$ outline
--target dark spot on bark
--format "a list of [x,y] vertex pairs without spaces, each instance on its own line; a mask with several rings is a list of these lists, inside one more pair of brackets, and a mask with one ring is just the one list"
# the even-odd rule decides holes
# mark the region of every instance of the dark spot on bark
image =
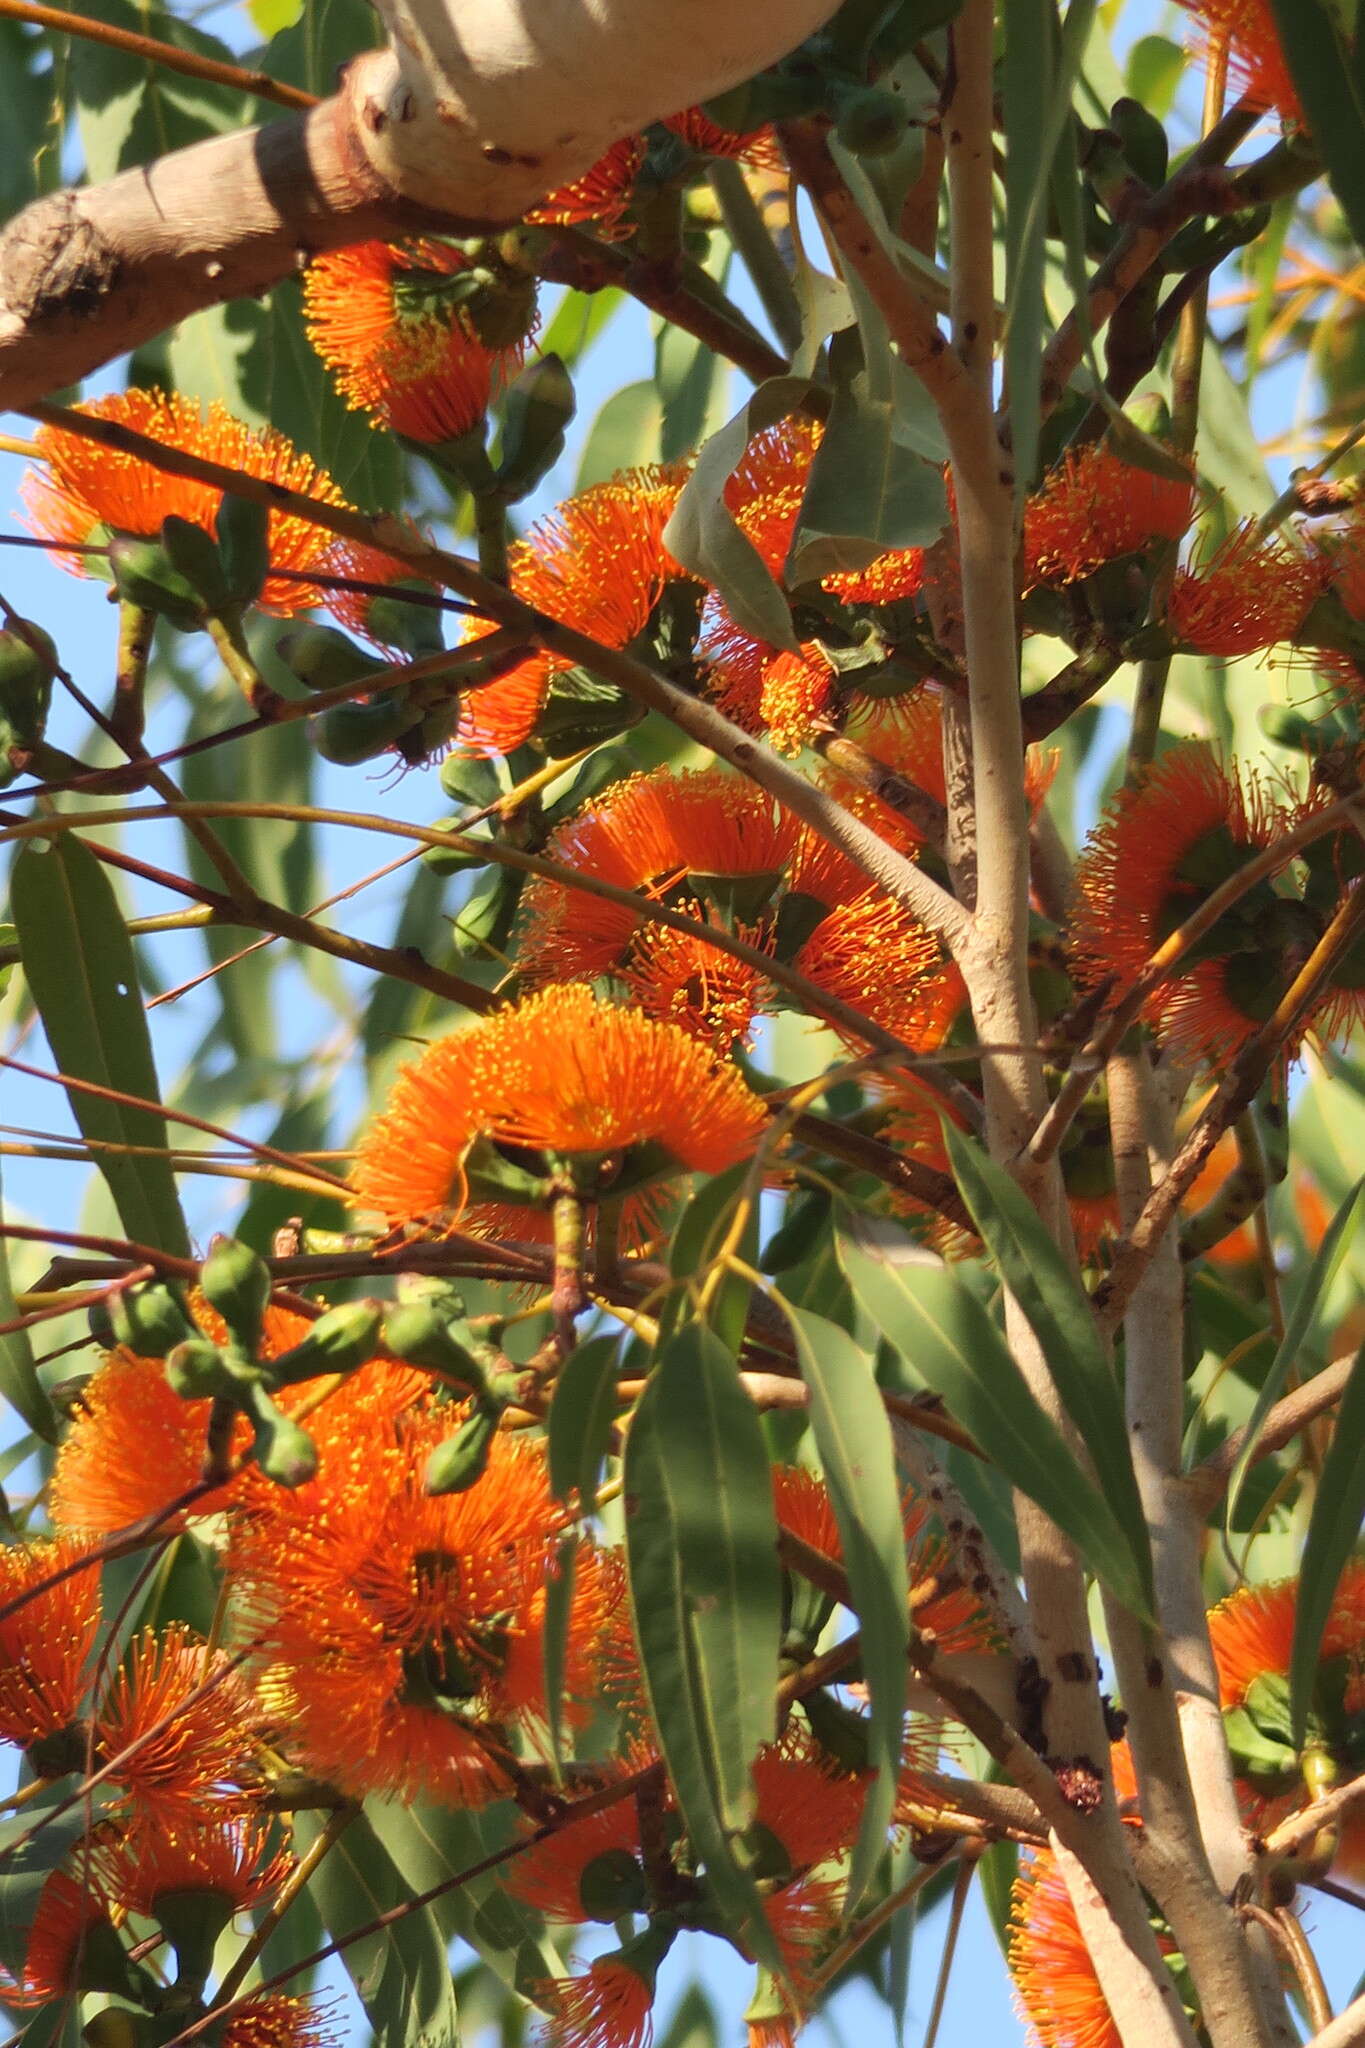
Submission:
[[929,345],[930,353],[935,356],[943,352],[947,345],[945,340],[941,333],[935,331],[930,340]]
[[533,154],[513,152],[494,144],[484,144],[481,152],[487,162],[500,167],[516,164],[527,169],[537,169],[540,164],[540,158]]
[[961,1518],[955,1517],[947,1523],[948,1532],[955,1537],[959,1537],[964,1533],[965,1525]]
[[1065,1652],[1059,1657],[1057,1665],[1059,1676],[1069,1682],[1078,1683],[1088,1683],[1096,1674],[1089,1657],[1082,1651]]
[[1074,1810],[1083,1814],[1095,1813],[1100,1806],[1103,1794],[1103,1775],[1088,1757],[1082,1756],[1070,1761],[1047,1758],[1063,1797]]
[[990,1592],[991,1582],[989,1575],[983,1572],[974,1576],[970,1582],[971,1590],[981,1598]]
[[1145,1676],[1148,1686],[1153,1689],[1159,1689],[1165,1682],[1164,1666],[1160,1658],[1154,1656],[1148,1660],[1145,1670]]
[[964,340],[970,344],[976,340],[979,331],[978,324],[974,321],[964,322],[963,333]]
[[1003,489],[1012,490],[1014,482],[1014,476],[1012,471],[1005,469],[998,472],[998,480]]
[[963,138],[960,130],[956,128],[949,132],[948,141],[950,146],[958,146]]
[[371,132],[377,135],[383,133],[388,124],[388,118],[384,110],[377,102],[367,101],[362,108],[362,119]]

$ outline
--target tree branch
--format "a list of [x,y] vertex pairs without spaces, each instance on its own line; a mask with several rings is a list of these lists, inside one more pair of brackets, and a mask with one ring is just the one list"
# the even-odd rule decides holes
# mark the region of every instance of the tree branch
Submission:
[[543,0],[531,11],[506,0],[399,0],[389,9],[396,50],[370,52],[349,65],[338,93],[305,114],[212,138],[92,187],[66,190],[34,201],[0,235],[0,408],[14,408],[83,376],[203,308],[270,289],[322,250],[419,229],[469,230],[517,219],[548,191],[583,173],[616,139],[743,80],[789,51],[833,12],[832,0],[781,0],[761,9],[738,9],[720,0]]

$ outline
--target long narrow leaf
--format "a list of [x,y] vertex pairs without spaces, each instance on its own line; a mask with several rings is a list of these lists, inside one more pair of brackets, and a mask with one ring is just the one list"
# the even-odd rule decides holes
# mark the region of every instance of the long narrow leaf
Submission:
[[1114,1373],[1098,1333],[1090,1304],[1038,1214],[1015,1181],[977,1145],[945,1120],[943,1127],[951,1167],[978,1232],[1042,1346],[1063,1407],[1074,1422],[1089,1451],[1101,1489],[1122,1528],[1149,1602],[1153,1597],[1150,1539],[1130,1455],[1123,1405]]
[[1313,1320],[1351,1246],[1357,1215],[1365,1194],[1365,1175],[1348,1192],[1323,1236],[1306,1281],[1290,1313],[1283,1337],[1270,1364],[1245,1429],[1244,1440],[1229,1482],[1224,1515],[1224,1539],[1227,1543],[1247,1474],[1255,1458],[1257,1446],[1268,1413],[1279,1398],[1288,1375],[1301,1350]]
[[904,1530],[892,1437],[870,1357],[836,1323],[778,1299],[794,1331],[803,1377],[810,1391],[812,1427],[838,1524],[851,1595],[860,1620],[863,1669],[870,1695],[869,1760],[878,1774],[868,1794],[850,1868],[844,1915],[850,1916],[868,1888],[883,1848],[902,1756],[910,1631]]
[[1360,1347],[1338,1407],[1336,1426],[1319,1478],[1302,1559],[1290,1667],[1291,1714],[1296,1748],[1303,1740],[1324,1629],[1330,1616],[1342,1570],[1358,1545],[1365,1508],[1365,1347]]
[[[15,861],[10,897],[26,976],[57,1064],[66,1075],[154,1103],[161,1098],[132,946],[113,888],[95,856],[72,835],[66,834],[44,851],[36,841],[26,844]],[[68,1091],[73,1116],[85,1137],[105,1145],[151,1148],[140,1155],[98,1149],[93,1154],[130,1239],[185,1256],[191,1246],[166,1148],[166,1120],[154,1110],[128,1106],[72,1087]]]
[[[32,1346],[26,1328],[16,1328],[0,1338],[0,1391],[32,1431],[48,1442],[56,1442],[57,1424],[55,1413],[39,1379]],[[5,1239],[0,1236],[0,1324],[10,1324],[18,1321],[19,1313],[12,1282]],[[0,1219],[4,1214],[3,1191],[0,1185]]]
[[760,1741],[771,1734],[780,1622],[780,1578],[768,1464],[758,1417],[738,1383],[734,1361],[710,1333],[691,1324],[671,1341],[635,1410],[625,1452],[626,1545],[634,1625],[651,1713],[685,1824],[719,1904],[761,1960],[782,1974],[783,1964],[763,1914],[742,1836],[754,1812],[750,1764]]
[[839,1235],[840,1256],[860,1304],[911,1367],[948,1402],[950,1409],[1014,1486],[1038,1504],[1071,1539],[1083,1559],[1120,1602],[1143,1621],[1152,1620],[1150,1600],[1127,1538],[1109,1503],[1073,1457],[1056,1425],[1037,1403],[997,1327],[964,1285],[942,1263],[927,1261],[902,1239],[890,1247],[866,1233],[858,1240],[843,1230]]

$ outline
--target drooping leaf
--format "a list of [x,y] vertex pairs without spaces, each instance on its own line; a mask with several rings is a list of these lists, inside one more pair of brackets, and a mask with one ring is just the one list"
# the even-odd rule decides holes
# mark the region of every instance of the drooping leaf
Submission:
[[[678,1220],[669,1251],[669,1269],[677,1280],[703,1284],[712,1262],[718,1257],[732,1224],[749,1172],[749,1162],[744,1161],[702,1182],[688,1200]],[[705,1321],[733,1355],[737,1357],[746,1324],[752,1290],[751,1283],[740,1274],[726,1272],[710,1297]],[[750,1205],[738,1250],[741,1260],[752,1266],[758,1250],[758,1204]],[[665,1305],[661,1326],[671,1330],[675,1319],[688,1312],[689,1292],[680,1286]]]
[[[238,90],[162,68],[129,51],[78,38],[72,52],[77,118],[90,181],[103,182],[128,165],[149,163],[165,153],[250,122],[258,112],[257,103]],[[226,63],[234,61],[229,47],[157,5],[135,7],[130,0],[94,0],[83,12],[109,25]]]
[[1305,1283],[1290,1311],[1283,1336],[1268,1369],[1247,1422],[1243,1442],[1228,1485],[1224,1517],[1224,1539],[1232,1528],[1242,1491],[1268,1413],[1282,1393],[1288,1374],[1300,1355],[1312,1325],[1340,1267],[1351,1248],[1359,1214],[1365,1199],[1365,1175],[1347,1193],[1323,1236]]
[[1341,14],[1322,0],[1270,0],[1280,45],[1304,110],[1306,126],[1325,163],[1328,179],[1347,219],[1354,241],[1365,245],[1365,81]]
[[849,1229],[839,1231],[840,1257],[859,1303],[916,1373],[944,1398],[955,1417],[971,1432],[987,1456],[1071,1538],[1084,1562],[1125,1606],[1142,1620],[1151,1620],[1150,1602],[1129,1542],[1109,1502],[1078,1465],[1057,1427],[1036,1401],[999,1330],[981,1305],[949,1268],[921,1251],[899,1232],[895,1239],[861,1226],[857,1237]]
[[1357,1550],[1365,1508],[1365,1347],[1361,1345],[1337,1409],[1336,1424],[1318,1481],[1302,1557],[1290,1669],[1291,1715],[1296,1748],[1302,1742],[1311,1702],[1323,1633],[1332,1610],[1342,1569]]
[[1149,1602],[1153,1599],[1150,1539],[1130,1455],[1124,1409],[1115,1375],[1100,1339],[1088,1300],[1036,1211],[1017,1184],[983,1149],[945,1119],[943,1131],[952,1170],[977,1230],[1038,1339],[1063,1406],[1086,1444],[1102,1491],[1122,1529]]
[[754,545],[740,529],[724,500],[724,489],[754,435],[789,414],[808,396],[812,387],[808,378],[778,377],[759,386],[739,412],[703,446],[664,533],[664,544],[681,564],[718,590],[739,628],[771,646],[795,653],[798,649],[787,601]]
[[563,1501],[575,1491],[586,1506],[595,1498],[601,1464],[617,1409],[615,1390],[618,1371],[619,1339],[601,1334],[584,1340],[571,1352],[555,1384],[548,1422],[548,1471],[552,1491]]
[[893,396],[875,396],[858,348],[853,350],[854,365],[839,335],[830,351],[837,384],[824,436],[812,463],[787,563],[786,576],[793,588],[840,570],[863,569],[888,550],[926,546],[937,540],[948,520],[946,494],[940,467],[909,450],[898,436],[898,412]]
[[759,1958],[781,1974],[784,1968],[759,1902],[743,1834],[754,1814],[750,1766],[760,1742],[773,1736],[781,1596],[769,1467],[757,1413],[738,1383],[734,1361],[711,1333],[692,1323],[672,1338],[637,1405],[625,1451],[626,1547],[634,1626],[651,1714],[686,1827],[719,1905]]
[[871,1358],[838,1324],[776,1297],[794,1330],[803,1379],[809,1388],[812,1427],[839,1529],[850,1593],[860,1621],[863,1670],[870,1696],[869,1761],[878,1774],[865,1802],[862,1824],[850,1869],[844,1913],[849,1917],[867,1890],[885,1842],[902,1756],[910,1631],[904,1530],[892,1439]]
[[[114,890],[98,860],[73,834],[65,833],[47,850],[30,840],[15,859],[10,898],[26,976],[58,1067],[67,1075],[156,1104],[161,1098],[132,944]],[[72,1087],[68,1092],[73,1117],[86,1139],[109,1145],[150,1148],[142,1153],[96,1150],[93,1155],[130,1239],[183,1256],[191,1247],[172,1170],[165,1155],[167,1124],[158,1110],[125,1105]]]
[[[430,1904],[404,1914],[382,1929],[343,1946],[339,1954],[373,2029],[374,2048],[460,2048],[460,2029],[444,1935]],[[310,1894],[332,1938],[342,1938],[413,1897],[422,1887],[409,1867],[398,1865],[365,1814],[357,1814],[328,1850],[309,1881]],[[322,1823],[313,1812],[300,1812],[294,1816],[295,1847],[304,1854],[321,1832]]]
[[[32,1344],[27,1329],[19,1327],[0,1337],[0,1392],[31,1430],[50,1443],[57,1441],[57,1419],[38,1376]],[[0,1325],[15,1323],[20,1315],[11,1279],[6,1240],[0,1236]],[[3,1186],[0,1182],[0,1219],[4,1215]]]

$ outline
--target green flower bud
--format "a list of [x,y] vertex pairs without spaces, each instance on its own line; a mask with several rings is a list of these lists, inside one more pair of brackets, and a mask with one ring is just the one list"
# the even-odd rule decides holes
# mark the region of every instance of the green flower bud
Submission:
[[645,1911],[648,1903],[648,1887],[639,1860],[625,1848],[618,1847],[604,1851],[586,1864],[579,1879],[579,1895],[584,1914],[590,1919],[606,1925],[626,1914]]
[[[57,660],[55,645],[41,627],[17,619],[13,628],[0,631],[0,728],[5,756],[12,749],[26,753],[41,744],[45,730]],[[0,787],[12,780],[12,770],[7,760],[0,760]]]
[[187,632],[199,630],[204,622],[205,604],[198,590],[172,563],[161,542],[116,534],[109,546],[109,561],[113,580],[120,597],[165,620],[177,630]]
[[336,704],[309,721],[311,735],[318,754],[338,765],[355,765],[392,749],[413,725],[415,714],[403,689],[388,690],[369,703],[353,702]]
[[473,1486],[483,1475],[501,1412],[501,1404],[481,1401],[473,1409],[454,1436],[433,1451],[427,1463],[424,1485],[428,1495],[444,1495],[462,1492]]
[[508,389],[505,397],[500,459],[497,474],[498,484],[506,502],[513,502],[529,493],[546,475],[563,451],[566,430],[574,415],[576,402],[572,380],[559,355],[548,353],[526,368]]
[[837,133],[839,142],[853,154],[873,157],[888,154],[900,143],[908,124],[908,112],[905,102],[896,94],[874,87],[852,87],[836,95]]
[[302,1428],[277,1410],[263,1394],[252,1405],[256,1461],[263,1474],[278,1484],[293,1490],[315,1477],[317,1467],[317,1452],[315,1443]]
[[272,1361],[268,1374],[273,1385],[287,1385],[324,1374],[350,1372],[374,1355],[381,1330],[381,1313],[377,1303],[367,1300],[341,1304],[323,1314],[300,1343]]
[[359,646],[337,628],[319,624],[305,624],[282,635],[275,643],[275,652],[292,674],[309,689],[320,691],[353,683],[374,672],[379,664],[376,657]]
[[270,566],[268,538],[269,512],[266,506],[226,492],[220,504],[215,526],[218,556],[228,601],[240,606],[252,604],[259,596]]
[[213,1240],[209,1256],[201,1266],[200,1283],[207,1299],[225,1321],[231,1336],[246,1354],[254,1360],[259,1349],[265,1309],[270,1297],[271,1280],[268,1268],[255,1252],[241,1242],[220,1235]]
[[453,1326],[434,1305],[424,1301],[412,1301],[390,1308],[383,1317],[384,1342],[392,1354],[479,1393],[485,1388],[487,1376],[484,1363],[478,1353],[491,1354],[491,1346],[467,1347]]
[[193,1400],[233,1393],[234,1385],[222,1352],[206,1339],[198,1338],[178,1343],[165,1358],[166,1378],[173,1389],[182,1399]]
[[107,1307],[113,1339],[143,1357],[164,1357],[175,1347],[198,1337],[199,1332],[174,1291],[161,1282],[121,1291],[112,1296]]

